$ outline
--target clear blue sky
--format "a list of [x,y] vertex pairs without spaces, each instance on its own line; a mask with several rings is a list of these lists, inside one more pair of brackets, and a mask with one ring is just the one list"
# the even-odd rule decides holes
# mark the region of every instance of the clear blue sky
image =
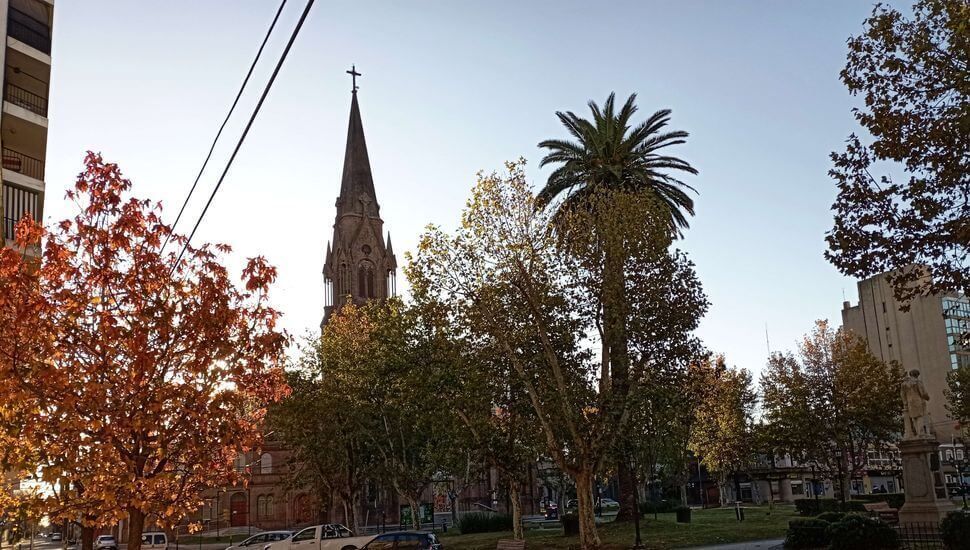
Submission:
[[[540,186],[548,172],[538,170],[539,140],[566,135],[554,115],[555,110],[584,110],[587,100],[637,92],[642,113],[673,108],[673,126],[691,132],[689,144],[675,151],[702,172],[690,182],[698,189],[697,214],[683,246],[690,252],[713,305],[699,332],[710,348],[727,354],[729,363],[759,371],[766,360],[765,323],[773,349],[791,349],[818,317],[838,323],[843,293],[855,302],[855,287],[822,258],[835,189],[827,175],[829,155],[855,127],[849,111],[854,101],[838,80],[847,37],[858,32],[872,5],[868,1],[760,2],[629,2],[529,1],[461,2],[444,0],[403,2],[317,2],[263,110],[200,231],[199,239],[231,243],[239,256],[265,254],[281,271],[275,298],[289,331],[298,334],[319,324],[323,302],[321,267],[334,216],[350,99],[347,70],[353,62],[361,73],[360,102],[379,202],[400,261],[428,222],[453,227],[478,170],[500,168],[504,160],[525,156],[530,162],[529,176]],[[137,195],[164,201],[172,220],[278,4],[275,0],[131,2],[58,1],[55,18],[45,218],[53,222],[71,214],[62,194],[79,171],[85,149],[100,151],[133,179]],[[290,0],[269,51],[274,59],[303,7],[300,0]],[[219,173],[211,170],[189,212],[193,221]],[[244,120],[239,116],[215,162],[220,168]],[[271,67],[265,62],[255,80],[263,84]],[[257,96],[251,92],[241,105],[247,114]]]

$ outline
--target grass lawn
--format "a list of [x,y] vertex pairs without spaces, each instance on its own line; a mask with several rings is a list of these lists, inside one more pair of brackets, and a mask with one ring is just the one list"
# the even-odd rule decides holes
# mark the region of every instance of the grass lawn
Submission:
[[[793,506],[775,505],[770,514],[767,506],[745,508],[745,522],[736,522],[734,508],[699,510],[693,510],[691,524],[677,524],[673,513],[659,515],[655,521],[652,515],[646,516],[641,523],[641,536],[646,547],[653,549],[663,549],[777,538],[783,538],[790,519],[798,517]],[[494,550],[498,539],[511,537],[511,532],[459,535],[450,533],[442,535],[442,541],[448,550]],[[600,525],[599,532],[605,550],[629,549],[635,539],[633,523]],[[533,549],[544,548],[563,549],[578,548],[578,537],[563,537],[560,531],[544,530],[526,531],[527,547]]]

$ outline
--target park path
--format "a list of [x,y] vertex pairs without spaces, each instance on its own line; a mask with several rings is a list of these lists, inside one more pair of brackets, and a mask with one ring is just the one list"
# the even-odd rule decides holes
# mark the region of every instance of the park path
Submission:
[[683,550],[774,550],[783,548],[784,539],[772,539],[768,540],[752,541],[737,543],[693,547]]

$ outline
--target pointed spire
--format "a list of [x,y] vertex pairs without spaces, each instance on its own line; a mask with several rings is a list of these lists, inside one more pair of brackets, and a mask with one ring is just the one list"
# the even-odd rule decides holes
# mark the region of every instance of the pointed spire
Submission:
[[393,249],[391,239],[391,235],[389,231],[387,234],[386,244],[387,243],[386,247],[388,255],[393,255]]
[[364,214],[377,217],[379,212],[364,134],[356,90],[352,94],[352,99],[345,154],[344,165],[337,213],[338,219],[341,215],[353,213]]

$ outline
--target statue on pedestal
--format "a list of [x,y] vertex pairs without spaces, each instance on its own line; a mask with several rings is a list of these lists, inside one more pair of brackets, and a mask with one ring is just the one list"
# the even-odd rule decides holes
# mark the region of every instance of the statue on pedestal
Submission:
[[908,375],[901,385],[901,392],[904,408],[903,414],[904,418],[904,430],[903,439],[930,438],[933,432],[929,419],[926,404],[930,398],[923,383],[919,378],[920,372],[914,369],[909,371]]
[[903,437],[898,446],[901,455],[904,482],[905,502],[899,511],[899,520],[901,524],[929,522],[937,523],[948,513],[955,508],[953,502],[949,500],[939,470],[939,461],[934,459],[938,454],[939,445],[927,409],[928,393],[923,383],[919,379],[919,371],[914,369],[910,371],[901,385],[901,394],[904,406],[903,417],[904,424]]

